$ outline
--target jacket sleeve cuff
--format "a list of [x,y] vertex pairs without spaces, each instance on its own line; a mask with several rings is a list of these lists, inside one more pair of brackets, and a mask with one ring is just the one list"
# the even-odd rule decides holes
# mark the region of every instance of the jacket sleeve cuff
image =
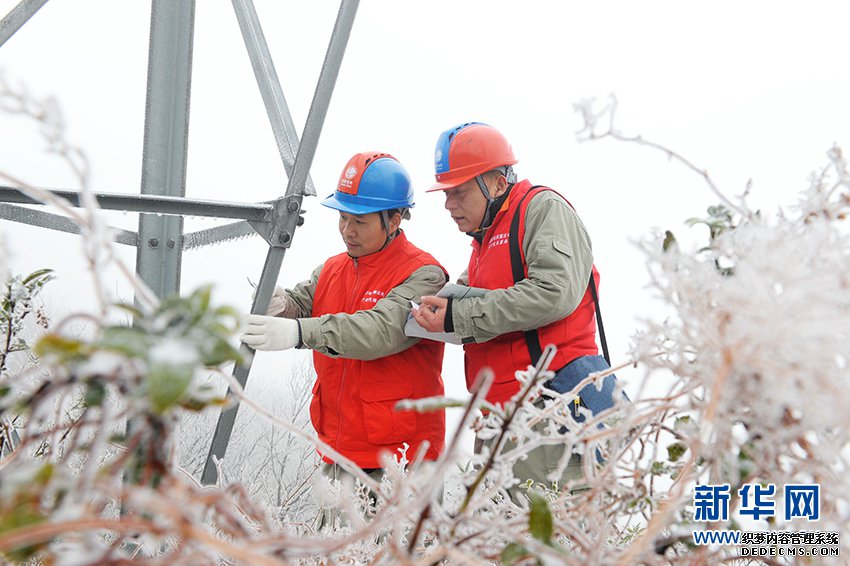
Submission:
[[444,322],[444,331],[448,333],[454,332],[453,317],[452,312],[453,298],[449,297],[447,300],[446,311]]
[[476,302],[475,299],[467,299],[453,302],[451,311],[453,331],[456,336],[462,339],[464,343],[474,342],[475,329],[471,315],[468,308],[471,303]]
[[314,349],[324,346],[321,339],[322,335],[320,328],[320,318],[315,317],[311,318],[302,318],[296,319],[299,325],[300,335],[300,341],[299,348],[304,347]]

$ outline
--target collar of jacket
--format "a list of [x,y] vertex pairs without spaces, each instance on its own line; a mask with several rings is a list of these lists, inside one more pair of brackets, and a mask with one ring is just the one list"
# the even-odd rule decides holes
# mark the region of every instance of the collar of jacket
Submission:
[[489,203],[485,217],[489,217],[490,221],[487,226],[482,227],[473,232],[466,233],[481,243],[486,232],[493,223],[498,213],[499,213],[507,209],[508,205],[508,197],[514,185],[514,184],[509,185],[504,194]]
[[407,240],[403,230],[398,229],[397,233],[387,245],[381,249],[368,255],[361,256],[356,258],[349,256],[353,263],[359,267],[366,267],[383,264],[387,259],[399,246],[403,246]]

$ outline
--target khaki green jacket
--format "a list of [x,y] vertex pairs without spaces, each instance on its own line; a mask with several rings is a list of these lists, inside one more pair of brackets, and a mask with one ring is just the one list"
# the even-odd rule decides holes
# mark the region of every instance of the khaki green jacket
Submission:
[[[467,341],[482,342],[510,332],[536,329],[566,317],[577,308],[587,289],[593,262],[590,239],[582,222],[569,204],[553,191],[542,191],[531,199],[526,209],[525,230],[522,246],[528,266],[528,277],[511,287],[493,290],[481,297],[452,301],[452,320],[455,334]],[[465,270],[457,282],[468,285],[468,278]]]
[[403,330],[411,307],[410,300],[420,302],[423,295],[434,295],[446,284],[446,275],[439,266],[424,266],[414,272],[400,285],[396,287],[370,309],[358,311],[354,313],[326,314],[319,317],[311,317],[314,294],[324,263],[314,270],[309,280],[303,281],[291,289],[286,289],[287,299],[285,310],[277,316],[298,319],[301,329],[301,338],[304,346],[329,356],[363,360],[371,360],[391,355],[403,351],[417,343],[419,339],[406,336]]

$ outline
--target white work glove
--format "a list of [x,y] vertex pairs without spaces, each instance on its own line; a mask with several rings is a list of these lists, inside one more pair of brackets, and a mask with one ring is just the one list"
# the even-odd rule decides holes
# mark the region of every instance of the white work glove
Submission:
[[269,303],[266,314],[270,316],[277,316],[287,310],[289,298],[287,294],[283,288],[276,285]]
[[269,351],[287,350],[299,346],[299,324],[297,320],[260,315],[250,314],[245,317],[243,325],[243,334],[238,339],[256,350]]

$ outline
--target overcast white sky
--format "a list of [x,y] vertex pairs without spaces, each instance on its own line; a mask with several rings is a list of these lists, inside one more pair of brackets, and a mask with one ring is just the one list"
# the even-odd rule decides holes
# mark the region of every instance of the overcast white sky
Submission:
[[[578,210],[590,232],[602,281],[602,306],[614,361],[623,360],[640,318],[653,315],[643,258],[632,243],[656,226],[685,233],[684,219],[702,214],[715,200],[697,176],[650,149],[611,142],[578,144],[573,133],[582,125],[571,105],[582,98],[615,94],[620,102],[619,129],[668,145],[708,171],[729,196],[741,192],[750,177],[754,182],[752,202],[768,211],[792,202],[812,171],[826,164],[825,151],[837,143],[850,151],[850,129],[847,24],[850,14],[847,2],[646,1],[542,2],[433,0],[426,2],[362,0],[311,172],[321,197],[331,191],[343,165],[353,153],[371,148],[392,153],[409,169],[417,191],[417,205],[406,228],[411,240],[435,255],[457,277],[468,259],[468,238],[456,231],[437,194],[423,193],[431,181],[433,146],[440,131],[464,121],[484,121],[504,131],[514,146],[519,176],[559,189]],[[80,0],[49,3],[0,50],[0,67],[12,81],[24,83],[38,96],[56,95],[65,112],[70,140],[85,149],[92,163],[94,191],[139,192],[151,2]],[[187,196],[249,202],[281,196],[287,182],[230,2],[201,0],[196,9]],[[255,1],[297,129],[303,126],[338,7],[337,1]],[[86,304],[86,277],[81,270],[78,238],[2,222],[15,270],[23,272],[46,266],[55,268],[59,277],[46,300],[59,314]],[[246,276],[258,279],[267,248],[259,237],[184,254],[183,290],[215,282],[218,300],[247,311],[251,302]],[[37,186],[74,188],[68,170],[43,152],[34,126],[0,114],[0,167]],[[342,250],[334,214],[309,198],[307,218],[285,260],[279,283],[289,286],[306,277],[315,265]],[[449,348],[444,373],[449,393],[464,394],[460,349]],[[256,363],[257,375],[276,375],[288,355],[268,355]],[[136,215],[111,214],[113,224],[136,230]],[[0,0],[0,15],[9,11],[18,0]],[[190,218],[186,231],[212,224]],[[116,283],[116,292],[129,299],[128,286]],[[133,265],[133,249],[123,249],[129,265]]]

